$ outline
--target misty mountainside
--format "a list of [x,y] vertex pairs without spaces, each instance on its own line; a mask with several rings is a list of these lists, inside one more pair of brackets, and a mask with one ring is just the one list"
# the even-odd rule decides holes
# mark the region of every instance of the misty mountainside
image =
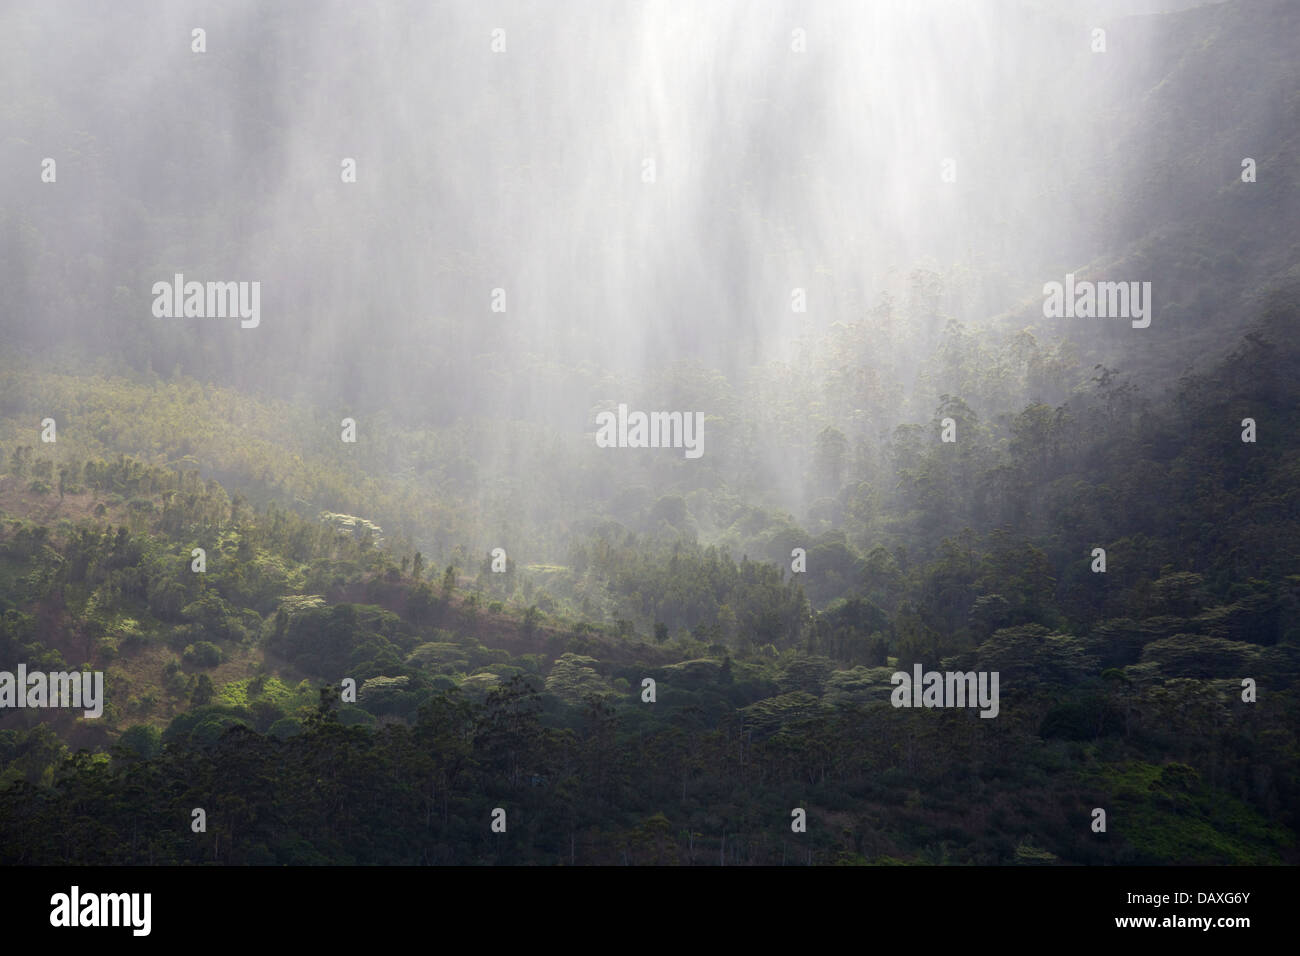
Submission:
[[[1243,2],[1106,21],[1108,52],[1090,53],[1085,18],[1004,6],[913,19],[883,4],[875,22],[828,10],[803,28],[832,47],[820,57],[716,49],[721,37],[749,35],[717,9],[641,24],[634,9],[581,15],[585,44],[551,48],[570,33],[516,9],[519,56],[472,52],[467,34],[475,17],[453,9],[446,24],[372,17],[352,5],[229,16],[233,40],[150,73],[140,63],[184,19],[183,8],[147,20],[85,9],[97,45],[130,51],[123,79],[95,81],[117,62],[78,54],[76,23],[14,7],[8,14],[15,94],[4,145],[6,162],[36,162],[41,141],[68,149],[57,188],[41,190],[12,178],[0,206],[6,226],[4,339],[20,362],[94,360],[100,373],[224,386],[296,406],[298,423],[238,423],[277,445],[329,440],[343,416],[358,420],[369,475],[416,471],[432,495],[462,488],[511,529],[529,523],[524,488],[488,492],[527,468],[547,511],[569,526],[595,500],[622,522],[635,517],[613,490],[639,484],[651,498],[694,490],[659,456],[598,456],[591,450],[594,412],[617,406],[703,412],[708,450],[689,470],[708,490],[749,481],[762,502],[804,518],[819,493],[809,467],[826,426],[842,431],[856,455],[881,455],[896,426],[928,420],[944,394],[960,397],[987,423],[1037,402],[1060,407],[1105,364],[1153,394],[1232,347],[1260,317],[1263,299],[1294,267],[1297,10],[1292,3]],[[1116,319],[1044,319],[1042,287],[1072,271],[1082,278],[1151,281],[1154,318],[1142,331]],[[154,318],[150,288],[178,273],[203,282],[263,278],[263,324]],[[608,44],[634,44],[635,27],[702,38],[661,44],[680,60],[667,63],[594,43],[604,27]],[[984,392],[952,365],[1020,365]],[[339,158],[363,151],[373,148],[350,191],[337,181]],[[546,446],[525,451],[505,423],[528,422]],[[107,449],[180,458],[189,451],[120,442]],[[7,414],[31,413],[11,382],[0,399]],[[656,183],[641,183],[642,159],[659,149]],[[438,436],[439,448],[397,437],[397,427]],[[644,78],[659,77],[666,103],[645,100]],[[1257,182],[1240,182],[1244,155],[1260,164]],[[937,70],[936,57],[959,54],[960,69]],[[943,158],[955,159],[955,183],[940,179]],[[501,526],[465,542],[489,548]],[[405,528],[429,552],[447,547]],[[772,30],[793,12],[770,6]],[[807,312],[792,313],[792,289],[804,296]],[[606,74],[614,85],[565,80]],[[489,311],[499,288],[506,312]]]
[[[309,394],[427,422],[478,414],[541,418],[564,430],[580,429],[608,390],[605,370],[628,374],[696,358],[736,378],[752,365],[796,355],[788,341],[836,323],[864,322],[886,293],[908,308],[908,337],[872,357],[911,368],[927,355],[949,318],[977,326],[1040,295],[1043,283],[1086,268],[1152,281],[1160,312],[1145,341],[1123,336],[1129,362],[1157,361],[1202,328],[1222,347],[1234,339],[1236,297],[1287,272],[1295,214],[1296,14],[1294,4],[1259,0],[1090,22],[1085,5],[1069,13],[1020,5],[878,4],[870,17],[828,4],[820,13],[780,4],[683,10],[646,5],[552,12],[517,5],[376,16],[359,4],[232,5],[201,57],[167,39],[201,13],[182,4],[142,19],[142,5],[63,4],[58,14],[11,7],[4,26],[9,78],[4,161],[18,165],[67,150],[57,190],[35,190],[15,177],[3,187],[7,274],[27,321],[5,317],[19,342],[76,342],[91,356],[109,346],[135,368],[182,372],[282,395]],[[201,280],[263,276],[266,322],[253,336],[222,323],[154,321],[150,285],[179,271]],[[1065,324],[1026,314],[1036,334],[1092,349],[1122,333],[1121,323]],[[495,56],[473,31],[492,14],[517,21],[515,43]],[[802,24],[815,55],[789,53],[784,21]],[[339,183],[339,158],[358,155],[354,189]],[[1263,168],[1255,184],[1239,181],[1244,156]],[[1105,27],[1107,52],[1090,52],[1088,30]],[[791,288],[806,289],[808,312],[791,314]],[[773,49],[756,48],[751,20],[770,31]],[[507,312],[490,312],[492,289],[506,289]],[[654,183],[642,182],[644,159],[656,159]],[[955,182],[939,175],[951,157]]]
[[[449,864],[1294,864],[1300,799],[1300,462],[1299,209],[1300,5],[1282,0],[1132,2],[627,4],[78,3],[0,8],[0,443],[0,670],[102,670],[104,712],[0,708],[0,860],[6,863]],[[900,706],[893,677],[916,669],[1000,674],[1000,701],[984,707]],[[258,316],[170,315],[173,282],[259,284]],[[637,447],[604,429],[631,411],[698,419],[697,446]],[[1074,315],[1073,289],[1122,282],[1146,317]],[[1050,284],[1070,288],[1070,315],[1049,315]],[[509,840],[486,825],[496,807],[509,809]],[[207,807],[210,832],[189,831],[192,807]]]

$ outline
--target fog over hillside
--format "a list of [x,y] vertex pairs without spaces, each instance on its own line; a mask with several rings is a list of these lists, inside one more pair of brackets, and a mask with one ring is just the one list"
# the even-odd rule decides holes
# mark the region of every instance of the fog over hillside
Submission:
[[[1283,131],[1269,123],[1294,79],[1293,69],[1237,76],[1237,90],[1162,90],[1161,81],[1183,69],[1203,75],[1238,38],[1211,25],[1207,48],[1173,56],[1168,35],[1215,17],[1247,30],[1284,11],[1270,3],[1196,9],[1155,30],[1147,18],[1023,3],[702,4],[382,6],[351,4],[59,4],[7,13],[5,162],[13,167],[64,152],[58,190],[40,190],[11,174],[2,197],[7,221],[37,231],[5,264],[27,322],[5,317],[36,341],[131,338],[131,360],[269,386],[239,370],[268,349],[281,353],[280,386],[330,376],[327,394],[364,402],[368,386],[421,396],[430,371],[473,392],[489,353],[516,367],[524,353],[630,372],[694,357],[736,374],[750,364],[787,356],[791,337],[864,317],[882,293],[905,294],[916,269],[943,275],[943,315],[974,323],[1011,308],[1066,271],[1124,251],[1179,214],[1139,187],[1160,175],[1174,193],[1185,179],[1226,188],[1237,176],[1227,142],[1165,123],[1184,110],[1213,120],[1228,109],[1252,150],[1266,157]],[[200,322],[177,328],[151,320],[149,286],[179,271],[199,278],[260,278],[267,324],[254,336]],[[574,413],[540,381],[531,381],[512,412]],[[893,348],[910,363],[938,330],[918,321]],[[188,35],[202,21],[208,52],[191,53]],[[1046,327],[1045,334],[1089,339],[1090,329]],[[343,157],[357,160],[356,183],[340,182]],[[1106,52],[1092,52],[1091,28],[1105,28]],[[491,312],[493,288],[505,289],[507,312]],[[806,290],[807,312],[791,311],[794,288]],[[1279,55],[1294,52],[1294,39],[1272,35]],[[1197,166],[1164,168],[1189,151]]]
[[[1292,0],[687,0],[412,2],[0,0],[0,862],[279,864],[1272,864],[1296,861],[1300,779],[1295,690],[1300,676],[1300,395],[1300,4]],[[28,696],[18,666],[61,688],[66,667],[102,677],[102,695],[80,712]],[[214,823],[210,840],[175,830],[202,800]],[[484,827],[508,809],[513,843]]]
[[[858,328],[852,363],[893,395],[872,408],[868,430],[877,438],[956,388],[929,364],[951,322],[1008,336],[1027,328],[1044,348],[1065,341],[1083,371],[1103,360],[1157,388],[1232,342],[1251,319],[1241,297],[1285,270],[1284,231],[1297,214],[1293,164],[1278,161],[1293,141],[1296,36],[1294,8],[1278,2],[1219,4],[1153,18],[1156,5],[1003,3],[749,3],[572,5],[140,4],[11,5],[4,15],[5,165],[0,204],[6,227],[4,335],[14,349],[108,357],[112,364],[314,403],[339,414],[391,416],[416,427],[480,418],[540,421],[564,436],[591,435],[596,411],[623,401],[694,405],[724,431],[788,363],[807,359],[836,325]],[[1154,319],[1140,333],[1114,320],[1043,317],[1043,285],[1073,273],[1102,280],[1151,282]],[[258,327],[220,319],[156,318],[154,283],[260,282]],[[755,439],[771,487],[790,484],[789,508],[808,498],[803,476],[781,473],[811,438]],[[678,366],[716,368],[725,395],[683,385]],[[1061,403],[1082,379],[1061,376],[1024,399]],[[57,160],[57,186],[25,175],[47,156]],[[1256,184],[1238,181],[1245,155],[1270,167]],[[490,471],[512,470],[503,448],[480,448]],[[194,27],[203,28],[205,53],[192,51]]]

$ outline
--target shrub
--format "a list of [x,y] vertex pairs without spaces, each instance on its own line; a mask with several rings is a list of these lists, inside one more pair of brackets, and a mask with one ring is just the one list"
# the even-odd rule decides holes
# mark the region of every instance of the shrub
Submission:
[[150,759],[158,754],[162,747],[161,732],[155,727],[144,725],[135,725],[123,732],[117,743],[144,759]]
[[225,656],[221,648],[209,641],[200,641],[186,647],[184,653],[184,659],[185,663],[192,666],[208,668],[217,666],[223,662]]
[[284,717],[273,722],[267,732],[271,736],[282,739],[294,736],[302,731],[302,721],[295,717]]

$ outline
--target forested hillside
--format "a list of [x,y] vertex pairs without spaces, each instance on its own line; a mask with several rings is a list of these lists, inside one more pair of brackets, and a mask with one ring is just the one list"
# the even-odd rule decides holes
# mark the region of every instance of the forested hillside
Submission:
[[[33,7],[0,10],[0,59],[15,65],[0,158],[25,176],[54,153],[60,177],[46,190],[0,188],[0,672],[103,672],[103,714],[0,703],[0,864],[1295,864],[1300,826],[1300,186],[1300,5],[1236,0],[1123,17],[1108,4],[967,6],[942,21],[809,11],[808,34],[831,52],[790,62],[781,4],[779,63],[719,5],[660,62],[634,40],[661,27],[619,7],[560,31],[540,13],[506,4],[513,54],[485,62],[488,28],[464,8],[399,23],[334,5],[211,15],[211,53],[155,52],[191,30],[179,12],[145,22],[85,5],[63,26]],[[177,274],[265,283],[262,323],[151,314],[151,284]],[[1049,317],[1043,288],[1066,279],[1150,282],[1154,319]],[[701,451],[600,444],[600,418],[624,406],[701,416]],[[987,707],[899,700],[896,676],[935,671],[997,677]],[[126,55],[120,76],[84,52],[92,33]],[[337,189],[340,159],[364,148],[355,190]],[[426,122],[408,88],[436,98],[440,123]],[[565,46],[581,27],[612,46]],[[1095,48],[1093,13],[1111,38],[1103,57]],[[54,43],[59,70],[32,51]]]
[[[757,557],[701,542],[694,511],[680,495],[658,499],[637,531],[607,520],[568,541],[567,563],[490,569],[490,556],[441,566],[358,520],[301,516],[273,502],[257,508],[190,464],[73,457],[76,440],[10,445],[3,480],[3,658],[36,666],[105,668],[107,709],[100,721],[9,711],[1,737],[6,858],[29,862],[59,844],[66,862],[594,862],[774,862],[811,853],[818,861],[1043,862],[1278,862],[1293,855],[1299,773],[1295,685],[1300,669],[1297,455],[1284,444],[1299,423],[1286,369],[1296,367],[1294,290],[1271,299],[1257,329],[1207,375],[1187,378],[1169,401],[1143,401],[1108,369],[1070,406],[1029,405],[998,435],[954,397],[944,409],[977,439],[955,448],[924,440],[928,423],[899,429],[888,465],[900,477],[872,523],[857,524],[850,494],[826,499],[845,516],[819,532],[749,504],[720,511],[727,536]],[[892,671],[938,666],[1001,673],[1000,717],[889,707]],[[107,381],[80,389],[84,421],[121,419],[134,396],[147,395],[159,444],[184,407],[184,388]],[[289,495],[299,474],[327,489],[333,463],[309,455],[269,486]],[[785,805],[805,807],[818,824],[798,847],[776,837]],[[479,817],[508,805],[514,822],[508,847],[492,842]],[[184,825],[193,804],[222,822],[197,842]],[[1112,807],[1114,832],[1093,840],[1086,821],[1092,806]],[[384,481],[376,505],[402,501],[401,476]],[[797,575],[779,557],[804,546],[809,570]],[[1240,417],[1260,422],[1260,444],[1240,441]],[[234,438],[222,459],[234,463],[254,440]],[[1107,550],[1106,575],[1090,573],[1093,547]],[[338,703],[343,678],[357,682],[356,703]],[[1243,677],[1259,683],[1258,702],[1242,702]],[[192,549],[206,550],[205,573],[193,572]],[[656,681],[656,702],[643,702],[643,679]]]

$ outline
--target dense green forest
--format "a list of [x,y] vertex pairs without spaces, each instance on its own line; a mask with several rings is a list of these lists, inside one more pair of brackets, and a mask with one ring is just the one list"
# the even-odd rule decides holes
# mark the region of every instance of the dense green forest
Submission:
[[[1298,456],[1283,443],[1299,424],[1287,373],[1300,359],[1288,330],[1298,302],[1293,288],[1271,297],[1259,327],[1207,374],[1188,377],[1168,400],[1142,402],[1134,385],[1102,368],[1068,405],[1032,404],[997,428],[953,396],[939,410],[972,437],[953,446],[935,440],[933,422],[900,427],[883,450],[900,480],[860,506],[870,468],[842,462],[831,530],[799,528],[788,515],[710,495],[710,518],[755,559],[701,541],[691,500],[668,494],[652,504],[639,531],[607,519],[568,540],[567,564],[491,566],[491,555],[430,558],[369,520],[251,503],[188,463],[76,457],[77,427],[124,419],[144,395],[152,413],[139,419],[165,460],[203,429],[172,430],[185,408],[221,407],[202,387],[99,380],[76,393],[76,416],[56,441],[5,444],[1,659],[53,670],[96,667],[107,671],[106,714],[99,720],[8,711],[0,736],[2,841],[8,862],[98,862],[360,863],[571,862],[1278,862],[1294,858],[1300,763],[1295,679],[1300,676]],[[890,673],[913,666],[999,671],[1003,697],[998,721],[969,712],[890,707]],[[305,488],[320,496],[338,465],[326,454],[298,458]],[[375,507],[403,500],[401,475],[376,484]],[[251,427],[221,458],[236,464],[260,443]],[[509,840],[497,840],[486,824],[494,807],[507,809]],[[8,380],[62,384],[60,374],[15,370]],[[786,819],[799,806],[811,817],[807,834],[790,834]],[[1092,808],[1107,808],[1111,823],[1104,836],[1088,828]],[[187,826],[194,806],[211,821],[200,839]],[[1259,443],[1241,442],[1241,417],[1258,421]],[[805,547],[807,571],[773,559]],[[1093,547],[1106,549],[1106,573],[1091,572]],[[357,682],[356,702],[340,703],[343,678]],[[1258,700],[1243,701],[1242,679],[1258,682]],[[205,572],[192,571],[192,549],[206,550]],[[643,700],[643,679],[655,680],[655,702]]]
[[[591,12],[610,49],[572,52],[542,13],[515,11],[512,60],[477,57],[487,27],[462,9],[384,21],[342,5],[285,4],[258,21],[211,16],[212,53],[169,48],[179,24],[81,8],[65,24],[29,8],[0,10],[0,59],[17,64],[0,159],[22,169],[56,153],[59,185],[36,195],[0,180],[0,480],[0,671],[103,671],[103,713],[0,706],[0,864],[761,864],[1296,864],[1300,853],[1300,250],[1293,231],[1300,211],[1300,6],[1283,2],[1177,3],[1180,13],[1110,18],[1111,53],[1092,55],[1085,15],[1025,0],[1022,25],[974,6],[948,24],[987,73],[906,73],[909,100],[877,77],[937,57],[926,21],[901,45],[885,41],[908,21],[809,18],[810,36],[883,46],[809,67],[731,48],[734,81],[701,69],[692,46],[656,72],[638,60],[634,14]],[[265,278],[266,314],[258,329],[150,315],[150,284],[178,274]],[[1153,282],[1158,300],[1153,324],[1045,318],[1040,288],[1072,275]],[[704,452],[597,447],[595,417],[621,405],[701,414]],[[971,707],[899,707],[893,675],[915,669],[999,675],[996,720]],[[960,193],[931,176],[927,122],[962,144]],[[672,151],[692,110],[721,111],[707,152]],[[121,79],[63,45],[67,35],[133,53]],[[337,192],[338,151],[365,148],[357,190]],[[647,74],[667,90],[643,133],[635,120]],[[655,148],[663,177],[651,194],[631,172]],[[394,91],[443,94],[436,124]],[[603,56],[633,79],[595,83]],[[501,282],[514,311],[485,311]],[[613,129],[583,139],[593,115]],[[928,178],[905,178],[916,153]]]

